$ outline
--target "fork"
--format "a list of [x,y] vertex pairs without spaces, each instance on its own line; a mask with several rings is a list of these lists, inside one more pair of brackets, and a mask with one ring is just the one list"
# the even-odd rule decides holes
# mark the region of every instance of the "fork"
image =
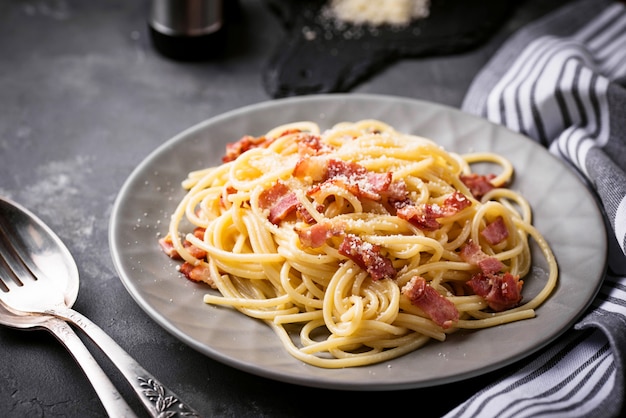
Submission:
[[0,238],[0,259],[4,261],[12,277],[0,277],[0,303],[9,310],[18,314],[48,315],[68,321],[81,329],[107,356],[118,369],[139,397],[143,405],[153,417],[173,416],[200,416],[193,409],[180,401],[177,395],[163,385],[151,374],[135,361],[132,357],[98,326],[82,314],[68,307],[65,303],[63,291],[45,274],[34,275],[28,268],[6,236]]

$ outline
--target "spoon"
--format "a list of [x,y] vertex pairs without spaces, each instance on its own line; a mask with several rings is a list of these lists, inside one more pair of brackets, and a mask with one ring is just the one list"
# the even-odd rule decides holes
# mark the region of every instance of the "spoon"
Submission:
[[51,315],[70,322],[80,328],[105,353],[126,379],[140,399],[151,416],[173,416],[177,413],[183,416],[200,416],[197,412],[179,400],[178,396],[166,387],[140,365],[106,333],[88,318],[71,308],[76,297],[79,279],[76,264],[69,251],[58,237],[35,215],[20,205],[0,196],[0,257],[13,273],[11,278],[0,277],[0,302],[8,310],[18,314]]
[[83,343],[70,326],[65,322],[55,317],[47,316],[17,315],[0,305],[0,323],[15,329],[45,329],[52,333],[70,352],[92,384],[108,415],[112,417],[135,417],[134,413],[122,397]]

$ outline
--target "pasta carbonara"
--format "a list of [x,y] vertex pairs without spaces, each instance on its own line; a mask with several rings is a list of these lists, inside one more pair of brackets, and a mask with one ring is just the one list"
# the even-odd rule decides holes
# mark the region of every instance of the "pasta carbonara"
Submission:
[[[558,274],[554,256],[542,235],[533,227],[529,203],[519,194],[505,187],[513,176],[513,167],[505,158],[492,153],[454,154],[428,139],[402,133],[378,120],[340,123],[323,132],[314,122],[300,122],[279,126],[260,137],[246,136],[228,146],[221,165],[190,173],[181,185],[188,191],[171,217],[168,234],[159,241],[166,254],[182,260],[180,271],[189,279],[209,284],[220,292],[208,291],[203,300],[209,304],[230,306],[251,317],[263,320],[273,329],[291,355],[304,362],[326,368],[360,366],[389,360],[419,348],[432,339],[442,341],[454,330],[483,328],[534,317],[536,308],[543,303],[555,287]],[[541,291],[529,300],[522,299],[523,279],[531,269],[530,238],[536,242],[547,262],[549,273]],[[495,174],[476,174],[471,166],[484,161],[497,168]]]

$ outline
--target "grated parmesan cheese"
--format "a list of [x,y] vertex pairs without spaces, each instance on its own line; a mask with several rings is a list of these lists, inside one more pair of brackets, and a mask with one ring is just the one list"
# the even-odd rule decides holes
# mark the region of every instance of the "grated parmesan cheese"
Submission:
[[330,11],[335,18],[342,21],[355,24],[364,24],[376,26],[387,24],[401,26],[409,24],[414,19],[426,18],[429,14],[430,8],[430,0],[330,0]]

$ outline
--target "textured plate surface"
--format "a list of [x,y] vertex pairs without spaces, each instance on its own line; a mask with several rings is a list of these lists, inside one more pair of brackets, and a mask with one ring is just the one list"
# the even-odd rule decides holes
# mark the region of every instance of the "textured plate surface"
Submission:
[[[253,374],[300,385],[349,390],[387,390],[433,386],[473,377],[502,367],[531,354],[555,339],[572,325],[590,303],[599,288],[606,265],[606,235],[601,215],[593,197],[572,170],[533,141],[494,124],[451,108],[421,101],[386,96],[341,94],[282,99],[249,106],[205,121],[172,138],[150,154],[130,175],[117,197],[110,222],[110,244],[114,262],[122,281],[136,302],[160,325],[187,344],[210,357]],[[235,141],[245,134],[261,135],[279,124],[301,120],[312,120],[327,128],[340,121],[354,121],[372,117],[387,122],[400,131],[430,137],[452,152],[491,151],[504,155],[513,163],[517,174],[511,188],[521,193],[529,200],[534,212],[534,223],[551,245],[560,267],[559,285],[548,301],[538,309],[537,318],[475,332],[458,332],[443,343],[433,341],[423,348],[395,360],[371,366],[336,370],[321,369],[301,363],[289,355],[269,327],[232,309],[205,305],[201,297],[209,290],[180,277],[173,262],[160,251],[157,241],[159,234],[165,234],[170,215],[184,193],[180,184],[189,171],[219,164],[226,143]],[[531,275],[525,279],[524,297],[528,300],[537,292],[545,278],[546,263],[535,250]]]

